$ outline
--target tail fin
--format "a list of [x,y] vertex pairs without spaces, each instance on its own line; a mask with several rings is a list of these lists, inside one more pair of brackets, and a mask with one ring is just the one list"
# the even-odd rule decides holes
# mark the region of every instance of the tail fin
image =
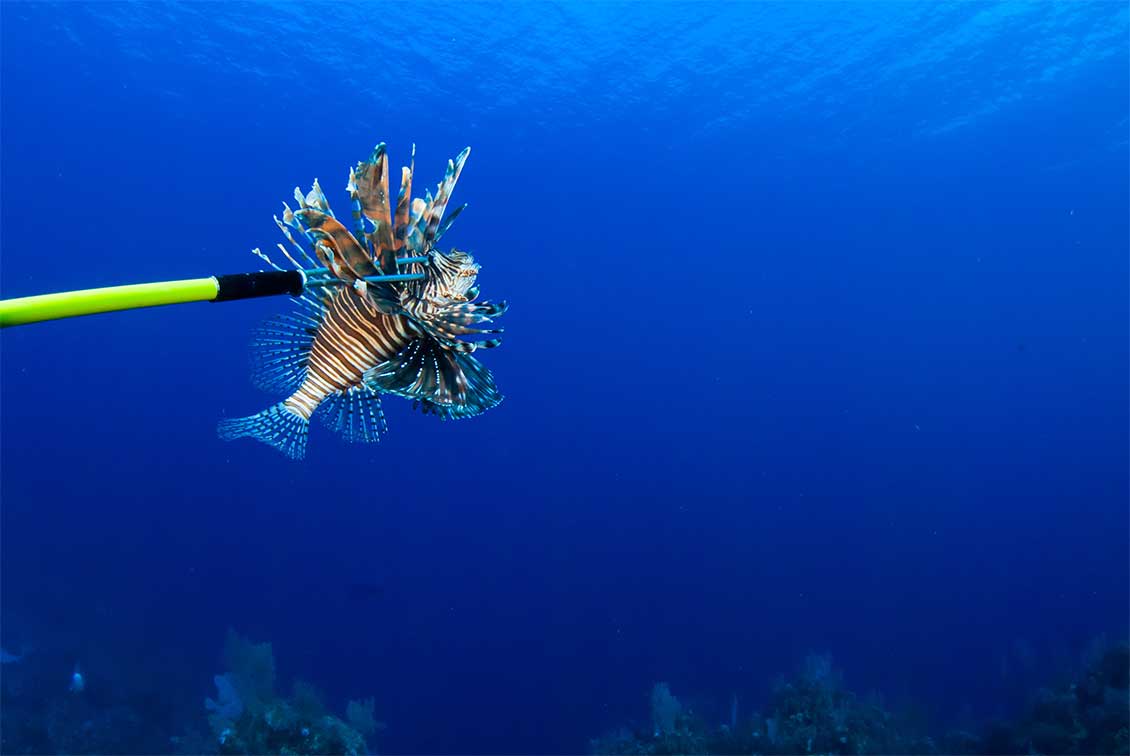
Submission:
[[257,414],[248,417],[220,420],[217,429],[220,439],[229,440],[245,437],[253,438],[276,448],[292,459],[301,460],[305,454],[305,447],[309,429],[308,420],[293,412],[281,402]]

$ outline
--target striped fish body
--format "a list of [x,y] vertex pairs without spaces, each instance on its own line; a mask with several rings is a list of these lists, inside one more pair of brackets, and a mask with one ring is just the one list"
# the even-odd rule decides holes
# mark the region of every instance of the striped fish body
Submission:
[[317,318],[282,316],[264,325],[257,342],[259,360],[255,378],[262,389],[273,390],[283,388],[291,394],[284,400],[253,416],[220,421],[219,436],[229,440],[248,437],[267,443],[295,460],[304,457],[310,421],[315,414],[350,442],[376,442],[387,430],[380,397],[386,393],[412,399],[417,409],[445,420],[475,416],[497,405],[502,399],[489,372],[472,354],[446,349],[415,320],[404,315],[382,313],[365,295],[350,287],[340,287],[320,303]]
[[375,309],[366,299],[351,288],[342,287],[327,301],[308,353],[304,380],[297,390],[283,402],[286,409],[307,421],[328,397],[363,390],[363,377],[370,370],[391,360],[414,339],[422,335],[421,330],[405,316],[385,314]]

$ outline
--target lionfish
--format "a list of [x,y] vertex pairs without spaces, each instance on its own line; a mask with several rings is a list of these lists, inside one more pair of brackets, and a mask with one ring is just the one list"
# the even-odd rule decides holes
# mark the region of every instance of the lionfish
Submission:
[[[295,460],[304,457],[310,418],[316,414],[350,442],[376,442],[387,429],[380,396],[390,394],[410,398],[417,409],[445,420],[477,416],[502,402],[491,373],[472,353],[499,345],[499,338],[474,339],[480,334],[499,334],[503,329],[478,327],[505,313],[507,303],[475,302],[479,291],[476,280],[480,267],[471,255],[455,248],[443,253],[436,246],[466,204],[443,215],[471,148],[451,160],[434,196],[411,199],[415,149],[409,166],[403,168],[395,209],[390,204],[387,152],[382,142],[368,159],[350,170],[347,188],[352,204],[352,231],[335,217],[316,178],[308,194],[295,189],[296,210],[285,203],[283,215],[274,219],[290,247],[276,245],[290,264],[305,272],[306,283],[298,311],[277,316],[260,327],[254,343],[253,382],[266,390],[288,392],[286,399],[251,417],[221,420],[217,430],[223,439],[250,437],[269,444]],[[282,270],[257,248],[254,252],[276,268]]]

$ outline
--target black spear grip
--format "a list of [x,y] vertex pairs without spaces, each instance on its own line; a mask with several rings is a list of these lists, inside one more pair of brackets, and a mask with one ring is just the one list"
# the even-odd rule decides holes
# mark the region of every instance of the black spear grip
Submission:
[[222,275],[216,276],[218,292],[213,302],[228,301],[286,294],[297,296],[304,292],[305,278],[301,271],[292,271],[271,271]]

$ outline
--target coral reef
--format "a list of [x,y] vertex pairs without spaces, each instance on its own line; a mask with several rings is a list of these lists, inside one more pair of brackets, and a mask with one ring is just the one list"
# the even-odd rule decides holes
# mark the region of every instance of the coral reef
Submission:
[[24,654],[18,663],[6,663],[0,679],[0,754],[66,753],[71,754],[127,754],[163,752],[169,750],[168,735],[178,725],[169,698],[163,698],[161,689],[142,684],[126,688],[107,675],[108,665],[103,657],[92,662],[87,685],[84,691],[74,691],[67,685],[73,668],[73,656],[53,653],[41,645],[35,652]]
[[385,727],[385,723],[375,720],[375,701],[372,697],[360,700],[352,700],[348,702],[346,712],[346,720],[351,726],[365,737],[370,738]]
[[861,698],[844,687],[841,675],[834,669],[830,656],[814,654],[806,659],[801,669],[791,680],[779,682],[773,693],[765,721],[766,753],[882,754],[893,753],[931,753],[935,751],[934,744],[927,739],[909,733],[907,723],[897,722],[876,696]]
[[888,711],[877,697],[862,698],[844,687],[842,679],[827,656],[810,656],[792,677],[775,684],[765,711],[738,723],[733,704],[730,724],[712,726],[679,703],[666,683],[656,684],[651,695],[651,727],[623,728],[589,743],[593,752],[600,754],[874,754],[1130,754],[1130,645],[1101,643],[1091,651],[1080,673],[1070,682],[1040,690],[1017,721],[992,723],[979,733],[955,729],[935,738],[926,737]]
[[[1036,692],[1014,718],[980,726],[972,714],[962,715],[963,729],[927,736],[909,720],[890,712],[880,698],[852,693],[827,656],[810,656],[790,675],[766,690],[759,712],[739,708],[737,698],[680,700],[667,682],[657,683],[640,701],[640,725],[621,729],[590,743],[593,752],[608,754],[969,754],[1130,754],[1130,643],[1096,642],[1071,674]],[[74,660],[39,650],[5,666],[0,685],[0,753],[340,754],[369,754],[381,729],[373,698],[349,701],[342,717],[334,716],[318,689],[297,680],[285,695],[277,692],[278,680],[271,644],[252,642],[230,631],[224,646],[224,669],[213,678],[214,692],[203,703],[196,687],[167,687],[164,675],[112,677],[112,657],[83,660],[88,685],[77,693],[66,685]],[[189,679],[202,681],[195,667]]]
[[217,752],[221,754],[343,754],[353,756],[368,753],[366,735],[370,736],[378,730],[373,714],[373,703],[370,698],[365,703],[351,702],[348,708],[348,717],[368,729],[367,733],[329,713],[319,692],[307,682],[295,681],[289,698],[281,698],[275,694],[275,669],[272,649],[269,643],[252,643],[229,629],[225,649],[226,672],[214,678],[218,696],[205,700],[209,724],[215,739]]
[[1003,722],[992,725],[986,732],[982,752],[1017,754],[1130,754],[1130,643],[1111,643],[1100,639],[1088,653],[1083,669],[1074,679],[1056,686],[1039,690],[1021,718],[1012,723]]
[[201,706],[201,695],[189,688],[170,686],[166,670],[124,666],[117,658],[89,651],[83,656],[86,684],[79,691],[67,684],[74,668],[74,656],[51,651],[44,643],[37,651],[6,662],[0,680],[0,754],[66,753],[71,754],[364,754],[372,752],[374,738],[384,726],[376,720],[373,698],[349,702],[344,719],[331,714],[320,692],[307,682],[295,681],[289,695],[278,695],[275,661],[270,643],[254,643],[229,630],[223,650],[223,671],[212,679],[215,691]]
[[593,752],[604,754],[801,754],[930,753],[937,752],[932,742],[900,733],[892,716],[875,700],[862,700],[844,687],[828,656],[809,656],[795,676],[776,685],[766,712],[741,721],[715,727],[680,705],[665,683],[656,684],[651,697],[653,727],[650,732],[622,729],[591,743]]
[[654,686],[651,695],[651,707],[653,728],[656,736],[673,734],[678,728],[678,721],[682,713],[682,707],[679,701],[671,693],[667,683],[661,682]]

